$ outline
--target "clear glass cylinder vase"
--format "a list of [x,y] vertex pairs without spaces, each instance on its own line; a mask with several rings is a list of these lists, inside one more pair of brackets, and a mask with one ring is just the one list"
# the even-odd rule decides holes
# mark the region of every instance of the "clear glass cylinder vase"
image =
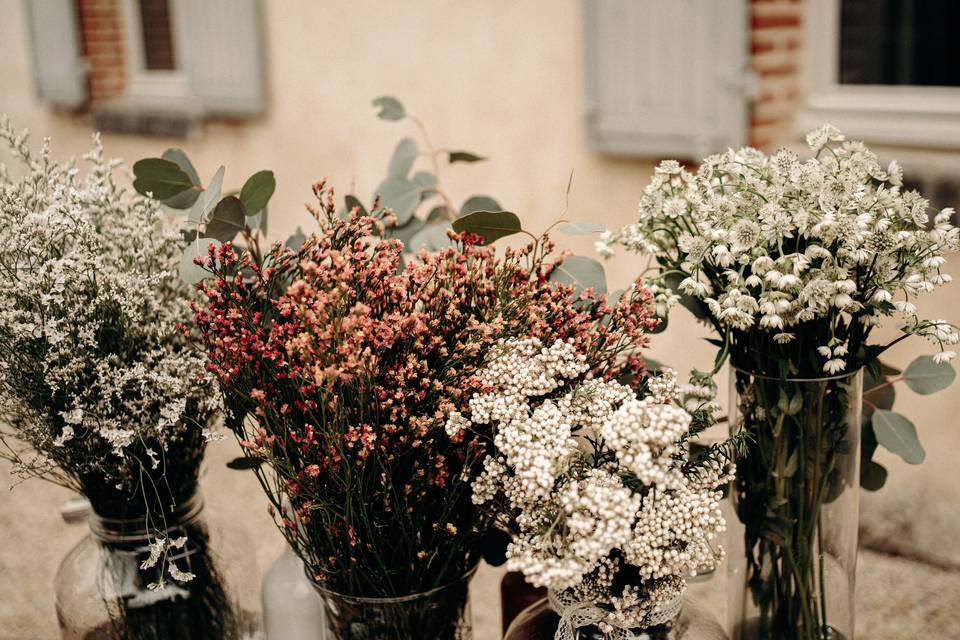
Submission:
[[854,638],[854,597],[857,548],[862,378],[862,371],[818,379],[796,379],[761,376],[733,367],[730,372],[730,432],[747,434],[747,454],[737,462],[737,475],[730,490],[738,522],[730,523],[728,570],[731,578],[729,608],[731,633],[734,640],[825,640]]
[[[219,527],[210,528],[204,520],[202,499],[196,494],[165,515],[166,524],[161,535],[172,541],[186,536],[186,542],[180,547],[171,548],[167,560],[174,562],[179,570],[193,574],[189,581],[179,581],[171,577],[163,562],[145,569],[140,567],[149,556],[154,533],[147,530],[144,517],[115,519],[92,512],[89,517],[90,532],[68,553],[59,566],[55,580],[55,606],[62,636],[66,640],[242,640],[262,638],[262,626],[254,595],[240,585],[257,575],[253,547],[245,536],[226,533]],[[156,588],[162,577],[164,582],[163,588]]]
[[471,615],[468,596],[469,583],[475,572],[475,568],[453,583],[425,592],[399,597],[382,598],[349,596],[331,591],[314,582],[314,586],[322,600],[327,621],[326,640],[406,640],[416,638],[436,640],[469,640],[473,638]]
[[[611,638],[638,640],[726,640],[727,636],[722,626],[710,612],[692,600],[685,598],[679,613],[674,620],[652,627],[634,629],[629,631],[617,630],[616,635],[606,634],[595,626],[580,627],[574,630],[573,640],[607,640]],[[556,640],[561,619],[552,606],[548,598],[543,598],[522,611],[513,621],[504,636],[504,640]]]

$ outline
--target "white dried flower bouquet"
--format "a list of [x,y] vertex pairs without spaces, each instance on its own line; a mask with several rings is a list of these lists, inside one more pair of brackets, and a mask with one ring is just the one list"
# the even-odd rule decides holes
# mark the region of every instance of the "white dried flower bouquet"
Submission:
[[640,394],[617,381],[590,378],[585,358],[565,341],[544,347],[537,338],[507,341],[494,350],[480,377],[485,392],[472,397],[468,415],[452,413],[446,426],[454,438],[462,430],[492,434],[494,445],[474,486],[474,502],[490,510],[513,535],[507,551],[507,568],[521,571],[532,585],[549,587],[558,603],[577,603],[578,625],[594,624],[602,630],[636,628],[657,623],[658,615],[681,597],[687,576],[714,567],[723,552],[714,542],[725,526],[719,505],[722,496],[716,488],[728,480],[733,468],[719,448],[696,460],[691,459],[688,440],[696,429],[681,400],[674,373],[648,377]]

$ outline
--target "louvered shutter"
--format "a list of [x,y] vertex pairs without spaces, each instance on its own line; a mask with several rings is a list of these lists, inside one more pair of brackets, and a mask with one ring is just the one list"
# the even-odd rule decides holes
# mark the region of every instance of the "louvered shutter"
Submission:
[[79,31],[79,23],[74,0],[24,0],[25,10],[30,35],[36,91],[40,98],[55,105],[66,108],[75,108],[81,106],[87,98],[86,76]]
[[182,3],[184,14],[183,24],[186,36],[186,71],[189,77],[191,93],[207,114],[230,116],[249,116],[261,113],[265,105],[263,61],[261,35],[261,9],[259,0],[192,0]]
[[747,104],[751,73],[747,68],[746,1],[738,0],[585,0],[587,107],[588,137],[593,147],[605,153],[634,156],[695,158],[746,143],[748,111]]

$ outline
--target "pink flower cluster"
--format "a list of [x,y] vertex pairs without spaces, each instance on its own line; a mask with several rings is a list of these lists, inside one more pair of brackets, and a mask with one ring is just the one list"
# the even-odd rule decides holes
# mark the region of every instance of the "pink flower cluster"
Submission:
[[[448,571],[457,572],[474,557],[479,532],[467,482],[476,462],[484,456],[484,443],[448,438],[443,427],[450,411],[460,409],[480,386],[476,375],[491,347],[505,337],[537,337],[547,344],[566,339],[589,358],[595,375],[612,377],[627,370],[639,376],[643,367],[636,350],[646,344],[646,333],[654,324],[648,291],[638,285],[611,309],[603,295],[549,282],[550,273],[563,259],[545,262],[552,248],[546,240],[521,250],[505,249],[501,257],[469,236],[453,237],[457,245],[434,254],[421,253],[402,267],[403,247],[399,241],[370,239],[380,231],[378,218],[353,213],[347,221],[337,218],[322,183],[315,188],[322,207],[316,213],[322,228],[296,251],[277,245],[259,262],[250,251],[239,256],[229,244],[211,248],[205,264],[216,276],[203,287],[208,303],[196,308],[196,323],[210,362],[237,413],[253,415],[256,427],[235,425],[249,454],[265,460],[274,471],[277,493],[290,498],[299,524],[287,513],[288,535],[319,579],[337,584],[345,562],[363,562],[350,554],[377,554],[379,560],[406,566],[412,557],[433,559],[452,552],[464,558]],[[415,527],[409,549],[381,535],[398,527]],[[350,550],[336,548],[346,536]]]

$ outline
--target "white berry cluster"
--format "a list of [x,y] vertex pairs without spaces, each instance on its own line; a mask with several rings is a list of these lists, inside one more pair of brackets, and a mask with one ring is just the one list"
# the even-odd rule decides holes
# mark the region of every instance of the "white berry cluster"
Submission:
[[[522,571],[529,582],[559,592],[569,591],[602,607],[612,622],[641,619],[655,607],[683,592],[683,576],[714,565],[722,553],[711,545],[724,526],[716,487],[727,480],[731,466],[722,461],[690,463],[687,444],[692,417],[677,403],[681,390],[673,371],[646,379],[647,396],[639,400],[634,390],[619,383],[590,378],[583,357],[565,341],[545,346],[536,339],[502,341],[479,374],[485,391],[471,398],[468,412],[450,414],[447,431],[454,435],[465,429],[490,434],[494,445],[473,485],[473,501],[487,508],[514,533],[507,552],[509,569]],[[616,576],[633,576],[626,589],[613,590]]]
[[[917,192],[904,189],[902,171],[895,160],[885,167],[863,143],[849,140],[828,124],[807,136],[813,157],[802,159],[792,151],[780,150],[770,156],[750,147],[706,157],[694,175],[674,161],[661,162],[640,200],[638,222],[602,236],[597,248],[608,257],[616,244],[635,252],[657,256],[670,278],[680,276],[680,282],[658,281],[656,302],[660,308],[679,301],[678,292],[698,300],[716,328],[766,335],[775,346],[801,342],[805,350],[817,350],[821,370],[833,375],[853,365],[866,334],[886,316],[899,315],[905,332],[924,336],[939,346],[938,362],[951,359],[960,337],[956,326],[946,321],[919,319],[914,298],[953,280],[943,269],[946,255],[960,246],[960,230],[951,223],[954,209],[946,208],[929,215],[930,203]],[[813,322],[827,324],[826,330],[804,330]]]

